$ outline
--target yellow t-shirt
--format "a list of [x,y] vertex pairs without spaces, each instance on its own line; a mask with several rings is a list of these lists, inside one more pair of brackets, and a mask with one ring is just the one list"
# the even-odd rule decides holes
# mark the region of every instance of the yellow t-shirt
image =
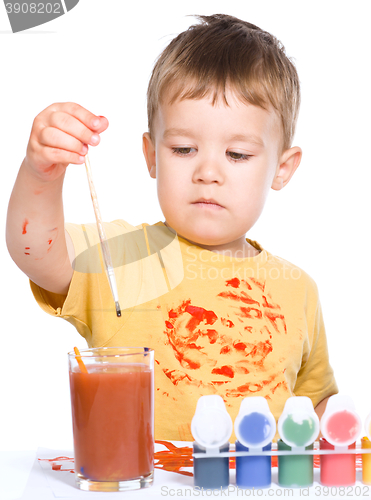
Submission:
[[48,313],[65,319],[75,326],[90,347],[115,346],[143,346],[155,349],[155,439],[192,440],[190,426],[199,396],[218,393],[224,400],[228,411],[234,422],[243,398],[251,396],[264,396],[276,420],[281,416],[286,399],[291,396],[308,396],[315,406],[323,399],[337,392],[337,387],[329,361],[326,337],[316,285],[306,273],[292,264],[271,254],[252,241],[246,240],[261,252],[257,256],[248,258],[231,257],[203,249],[176,235],[161,222],[150,226],[146,224],[134,227],[120,220],[104,225],[109,244],[119,292],[122,317],[117,319],[108,280],[103,270],[96,224],[79,225],[67,224],[66,228],[73,240],[76,256],[73,275],[67,298],[48,292],[31,282],[31,287],[38,304]]

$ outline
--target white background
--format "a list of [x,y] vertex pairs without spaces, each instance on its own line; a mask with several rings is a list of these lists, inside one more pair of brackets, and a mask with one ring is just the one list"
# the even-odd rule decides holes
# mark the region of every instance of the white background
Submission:
[[[124,218],[134,225],[163,220],[156,193],[156,181],[149,177],[141,150],[141,135],[146,129],[146,88],[154,60],[171,39],[195,21],[190,14],[228,13],[255,24],[279,37],[296,63],[302,85],[302,107],[294,144],[302,147],[304,154],[301,166],[288,186],[281,192],[272,192],[262,217],[247,236],[258,241],[268,250],[304,268],[318,283],[324,313],[331,361],[341,392],[352,396],[363,420],[371,409],[370,382],[370,258],[369,254],[370,172],[370,33],[368,0],[347,2],[326,0],[305,2],[286,0],[190,0],[186,2],[164,1],[80,0],[79,4],[65,16],[23,33],[12,34],[4,6],[0,4],[0,34],[1,78],[0,82],[1,224],[4,235],[7,205],[19,166],[24,156],[33,119],[43,109],[53,102],[74,101],[110,120],[110,127],[102,136],[101,144],[89,152],[104,220]],[[85,342],[68,322],[48,316],[38,307],[32,296],[27,279],[8,256],[4,238],[1,247],[2,271],[0,388],[0,450],[32,449],[38,447],[73,449],[66,354],[75,346],[86,348]],[[84,167],[70,166],[64,190],[66,220],[70,222],[94,222]]]

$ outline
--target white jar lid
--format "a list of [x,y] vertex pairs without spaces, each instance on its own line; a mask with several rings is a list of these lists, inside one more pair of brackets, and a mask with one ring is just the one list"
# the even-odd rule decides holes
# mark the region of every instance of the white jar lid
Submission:
[[318,417],[314,410],[312,401],[309,397],[303,396],[294,396],[287,399],[285,405],[284,409],[278,421],[278,431],[281,438],[287,445],[293,448],[304,448],[314,442],[318,436],[320,428]]
[[206,448],[218,448],[227,443],[232,433],[233,427],[232,420],[225,407],[223,399],[217,395],[207,395],[199,398],[194,416],[191,423],[191,432],[196,442],[200,445]]
[[360,417],[356,412],[354,403],[351,396],[337,394],[330,397],[327,403],[326,409],[321,419],[321,430],[322,434],[327,441],[334,446],[348,446],[357,441],[362,433],[362,422]]
[[262,448],[271,442],[276,432],[276,422],[274,417],[269,408],[268,401],[263,397],[253,396],[245,398],[242,400],[238,416],[236,418],[234,425],[235,433],[238,440],[242,445],[249,448]]

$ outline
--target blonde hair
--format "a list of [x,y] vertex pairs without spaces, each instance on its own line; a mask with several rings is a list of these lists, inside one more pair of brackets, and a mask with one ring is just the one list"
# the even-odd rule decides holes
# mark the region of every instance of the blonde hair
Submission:
[[213,93],[213,104],[222,96],[227,106],[226,88],[230,87],[241,100],[267,110],[271,104],[279,117],[282,125],[282,151],[291,147],[300,104],[300,87],[298,75],[294,64],[287,56],[283,45],[272,35],[249,23],[228,15],[218,14],[210,16],[196,16],[202,23],[193,25],[173,39],[160,55],[155,64],[149,83],[147,95],[148,124],[149,134],[153,138],[153,123],[156,112],[166,93],[170,104],[179,99],[200,99]]

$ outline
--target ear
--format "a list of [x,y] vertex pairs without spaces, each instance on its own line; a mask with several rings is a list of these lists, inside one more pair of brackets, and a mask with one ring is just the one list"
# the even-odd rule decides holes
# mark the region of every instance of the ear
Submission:
[[272,189],[276,190],[280,190],[288,183],[298,167],[300,163],[302,156],[302,152],[301,148],[297,147],[293,147],[283,152],[281,156],[276,172],[275,176],[272,183]]
[[156,154],[154,145],[149,133],[147,132],[143,134],[143,140],[142,147],[146,162],[149,173],[152,178],[156,178]]

